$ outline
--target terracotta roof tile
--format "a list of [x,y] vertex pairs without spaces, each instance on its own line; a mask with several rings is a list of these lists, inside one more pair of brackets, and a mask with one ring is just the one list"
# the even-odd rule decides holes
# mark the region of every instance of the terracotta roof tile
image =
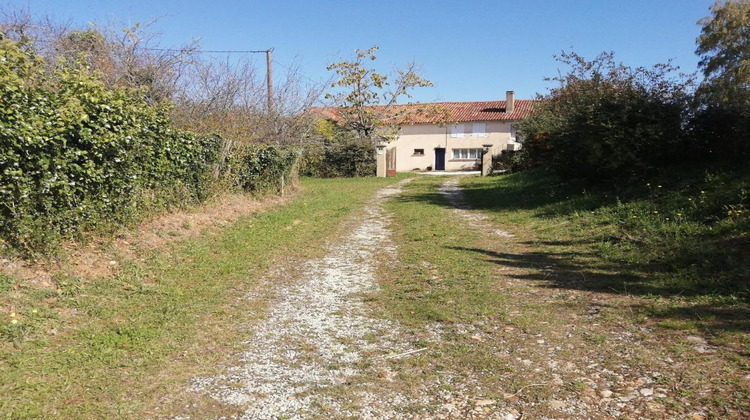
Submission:
[[[510,113],[505,113],[506,101],[447,102],[401,105],[394,105],[393,110],[394,114],[404,110],[426,106],[437,106],[447,111],[447,122],[499,121],[511,121],[518,120],[528,117],[533,111],[534,104],[539,101],[534,100],[516,99],[514,103],[514,111]],[[334,120],[338,119],[338,107],[314,107],[309,109],[307,113]],[[420,113],[412,113],[409,118],[409,124],[432,123],[437,120],[428,114]]]

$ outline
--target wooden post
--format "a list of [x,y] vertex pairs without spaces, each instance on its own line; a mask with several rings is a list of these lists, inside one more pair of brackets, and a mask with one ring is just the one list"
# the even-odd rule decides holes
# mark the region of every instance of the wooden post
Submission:
[[266,50],[267,72],[267,110],[269,115],[273,115],[273,98],[272,65],[272,55],[273,48]]

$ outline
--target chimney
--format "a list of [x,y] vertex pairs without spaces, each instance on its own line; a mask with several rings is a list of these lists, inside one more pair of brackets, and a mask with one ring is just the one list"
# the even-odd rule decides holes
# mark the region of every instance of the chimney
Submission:
[[505,113],[512,113],[514,110],[514,91],[506,91],[506,102]]

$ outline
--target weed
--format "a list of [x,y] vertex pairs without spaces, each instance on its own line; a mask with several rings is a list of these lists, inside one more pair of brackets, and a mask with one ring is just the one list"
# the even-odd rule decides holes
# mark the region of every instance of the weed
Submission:
[[8,275],[0,273],[0,293],[7,292],[13,289],[13,288],[15,284],[15,279],[12,277]]
[[55,283],[60,295],[64,297],[71,298],[76,296],[81,293],[82,285],[80,279],[75,277],[63,274],[58,274],[55,279]]
[[595,344],[602,344],[608,341],[606,336],[602,334],[598,334],[584,333],[583,336],[584,340],[585,340],[590,343]]

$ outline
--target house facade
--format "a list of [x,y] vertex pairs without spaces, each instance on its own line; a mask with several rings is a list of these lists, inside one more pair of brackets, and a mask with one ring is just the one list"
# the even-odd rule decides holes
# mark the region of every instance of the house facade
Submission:
[[[521,146],[514,124],[532,114],[534,101],[515,99],[513,91],[507,91],[505,101],[451,102],[428,104],[441,110],[445,114],[438,120],[428,113],[415,113],[405,122],[401,124],[395,139],[385,146],[389,161],[388,168],[400,172],[417,170],[458,171],[477,169],[484,148],[488,148],[493,155],[498,155],[504,150],[518,150]],[[420,107],[426,104],[399,105],[399,107]],[[330,108],[323,115],[330,116]]]
[[505,101],[449,102],[436,104],[447,111],[447,123],[438,124],[425,120],[417,120],[402,126],[395,140],[386,145],[386,149],[391,156],[395,156],[395,167],[397,171],[428,170],[462,171],[476,169],[479,165],[484,147],[488,147],[493,155],[498,155],[504,150],[518,150],[521,146],[515,128],[515,123],[529,116],[533,110],[533,100],[515,100],[513,91],[507,91]]

